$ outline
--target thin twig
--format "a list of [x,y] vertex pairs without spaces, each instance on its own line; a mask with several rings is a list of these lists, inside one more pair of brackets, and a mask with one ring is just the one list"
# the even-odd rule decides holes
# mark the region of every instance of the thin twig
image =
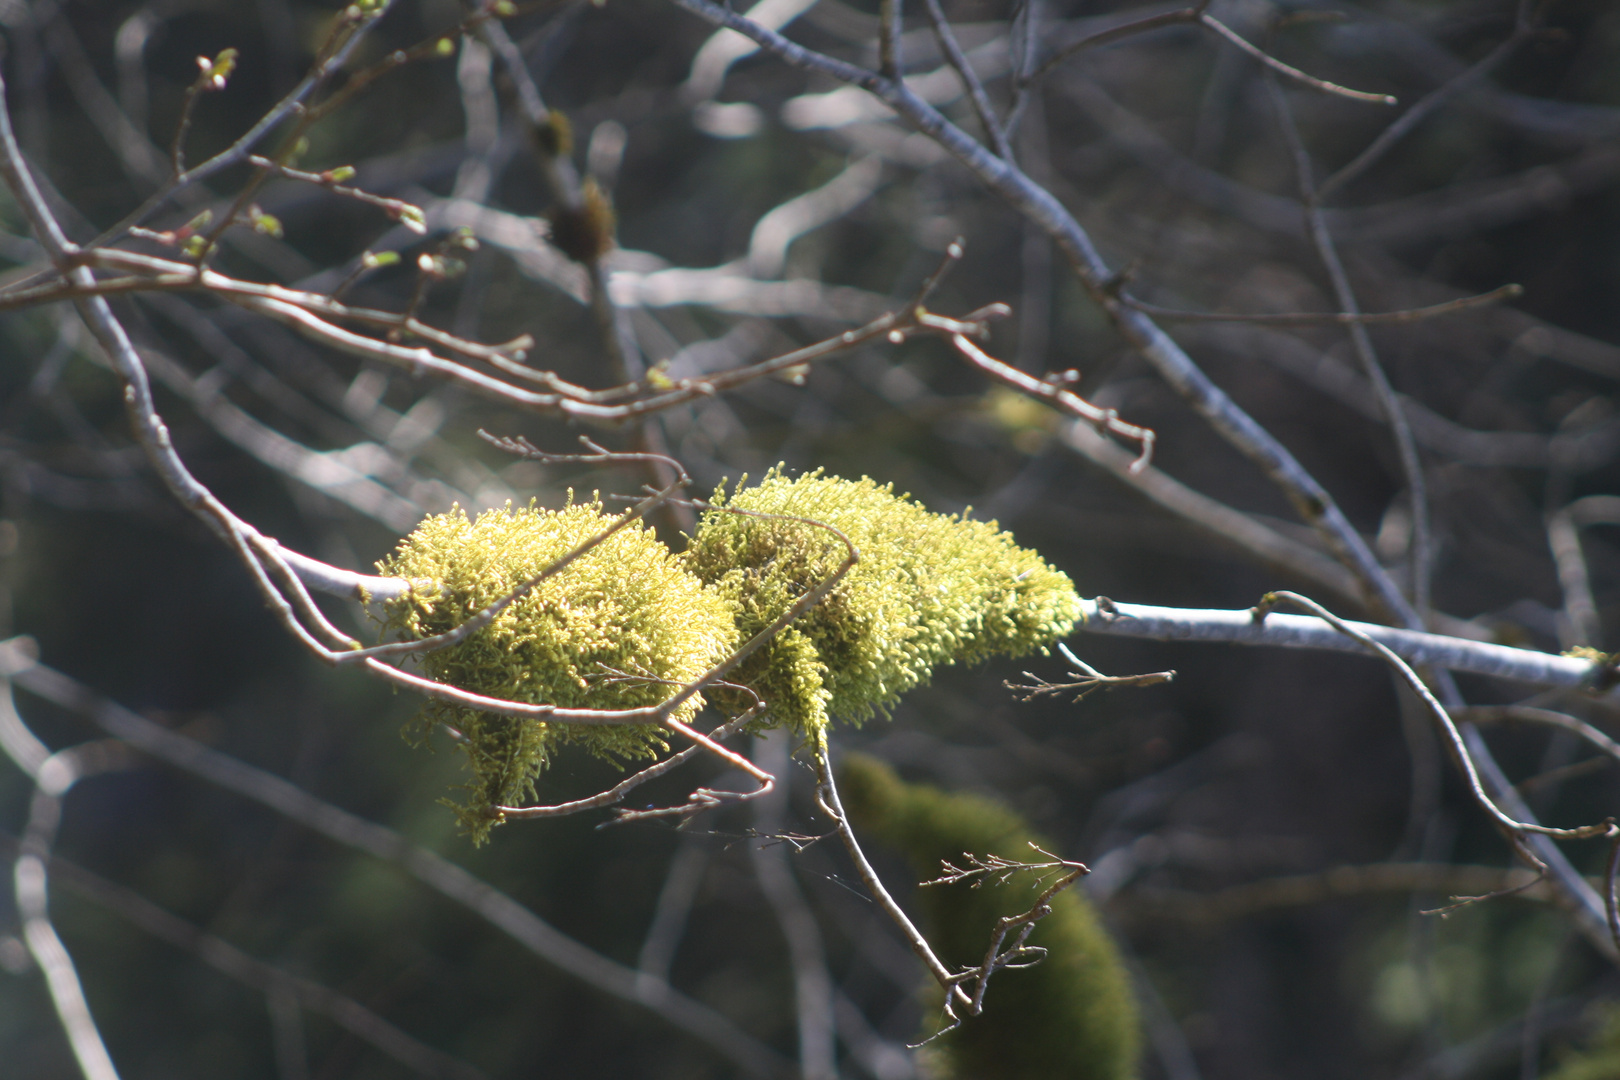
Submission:
[[[829,972],[820,927],[794,875],[788,845],[780,843],[750,844],[750,859],[757,880],[786,941],[793,978],[798,1032],[800,1067],[804,1080],[835,1080],[837,1074],[833,981]],[[788,803],[793,732],[780,730],[755,737],[753,754],[759,767],[785,779],[780,789],[771,797],[755,802],[754,827],[760,835],[780,833]]]
[[1611,830],[1612,835],[1605,873],[1605,903],[1609,930],[1616,947],[1620,949],[1620,829]]
[[1463,773],[1476,804],[1501,827],[1515,834],[1533,833],[1561,839],[1583,839],[1609,835],[1614,826],[1613,818],[1598,824],[1568,829],[1556,828],[1518,820],[1504,813],[1490,798],[1482,787],[1474,761],[1449,713],[1407,663],[1388,647],[1304,596],[1286,591],[1267,593],[1254,610],[1254,619],[1261,623],[1278,603],[1287,602],[1308,612],[1329,623],[1335,630],[1360,643],[1383,659],[1404,683],[1427,707],[1457,766]]
[[1091,425],[1100,432],[1105,431],[1137,443],[1140,448],[1136,458],[1127,470],[1132,474],[1138,474],[1150,464],[1156,435],[1153,430],[1121,420],[1116,410],[1093,405],[1063,386],[1067,380],[1062,376],[1038,379],[988,355],[961,332],[951,334],[951,342],[965,358],[998,381],[1028,395],[1048,402],[1063,412]]
[[1521,0],[1513,33],[1488,54],[1423,97],[1381,132],[1377,138],[1350,161],[1322,181],[1317,191],[1317,202],[1323,202],[1372,167],[1400,140],[1426,118],[1457,95],[1482,79],[1509,57],[1534,34],[1537,24],[1531,14],[1540,10],[1533,0]]
[[405,200],[376,195],[351,185],[343,184],[341,180],[353,175],[353,168],[328,169],[316,174],[256,155],[250,155],[247,160],[257,167],[286,178],[313,184],[337,194],[381,209],[393,220],[402,224],[411,231],[419,234],[425,232],[424,215],[420,208]]
[[891,79],[899,79],[903,72],[903,58],[901,52],[901,41],[903,30],[902,0],[879,0],[879,63],[882,76]]
[[[1408,491],[1412,524],[1412,539],[1409,553],[1411,606],[1422,626],[1430,609],[1431,573],[1434,556],[1427,479],[1420,454],[1406,416],[1382,366],[1364,321],[1351,321],[1346,328],[1363,373],[1375,391],[1394,440]],[[1327,227],[1315,187],[1314,170],[1287,98],[1274,77],[1265,81],[1293,160],[1310,237],[1333,286],[1335,299],[1344,314],[1360,315],[1359,304],[1331,233]]]
[[1527,869],[1460,865],[1444,863],[1384,863],[1368,865],[1345,865],[1318,872],[1266,879],[1222,888],[1213,892],[1145,887],[1122,890],[1111,907],[1125,919],[1156,921],[1165,919],[1197,925],[1207,925],[1276,911],[1345,899],[1400,893],[1484,894],[1511,890],[1517,896],[1545,880],[1539,873]]
[[118,1074],[91,1011],[73,960],[50,919],[48,893],[48,870],[66,793],[80,779],[95,772],[111,759],[73,747],[53,753],[27,728],[15,706],[11,679],[33,666],[32,650],[16,640],[6,643],[8,654],[0,680],[0,750],[34,782],[24,834],[16,849],[12,869],[15,902],[23,939],[43,974],[54,1009],[85,1080],[118,1080]]
[[1136,35],[1171,26],[1192,24],[1198,22],[1211,0],[1201,0],[1201,2],[1189,7],[1137,19],[1087,36],[1064,46],[1042,63],[1026,80],[1030,83],[1038,81],[1071,57],[1084,50],[1112,43]]
[[1587,742],[1616,762],[1620,762],[1620,744],[1598,728],[1566,713],[1528,705],[1503,705],[1499,706],[1471,706],[1449,710],[1457,720],[1479,725],[1524,723],[1555,727],[1568,732]]
[[1355,312],[1239,313],[1186,311],[1150,304],[1126,295],[1120,297],[1122,303],[1155,319],[1184,322],[1229,322],[1279,326],[1354,325],[1400,325],[1453,314],[1518,298],[1523,295],[1523,286],[1509,283],[1487,292],[1423,307],[1390,312],[1369,313]]
[[957,72],[987,139],[997,155],[1005,160],[1013,161],[1013,152],[1003,128],[981,82],[961,48],[945,16],[938,0],[923,0],[937,41],[950,66]]
[[954,1005],[971,1006],[971,999],[936,955],[926,939],[892,897],[866,857],[841,805],[827,748],[824,741],[816,749],[816,764],[818,780],[817,801],[820,808],[834,822],[836,830],[866,889],[885,914],[903,933],[910,947],[946,993],[946,1014],[955,1019]]
[[1015,683],[1009,680],[1003,683],[1014,695],[1017,700],[1028,702],[1036,699],[1072,693],[1076,703],[1100,689],[1137,688],[1171,682],[1177,673],[1173,670],[1126,676],[1107,676],[1078,658],[1064,642],[1057,645],[1059,652],[1078,670],[1068,673],[1066,682],[1054,683],[1027,672],[1022,673],[1029,683]]
[[[545,806],[513,807],[502,806],[494,808],[501,818],[506,821],[565,816],[613,805],[621,801],[635,788],[672,770],[703,751],[705,747],[696,744],[633,774],[611,788],[592,796],[560,804]],[[759,708],[755,707],[709,732],[709,739],[717,741],[729,737],[742,730],[758,716]],[[725,682],[727,688],[746,689]]]

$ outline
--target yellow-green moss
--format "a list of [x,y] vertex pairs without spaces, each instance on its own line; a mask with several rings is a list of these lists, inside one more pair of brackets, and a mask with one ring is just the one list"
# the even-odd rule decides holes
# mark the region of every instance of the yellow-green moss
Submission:
[[[983,1014],[929,1045],[938,1072],[951,1080],[1128,1080],[1136,1075],[1139,1052],[1139,1021],[1128,978],[1115,946],[1088,901],[1073,886],[1052,899],[1052,912],[1037,924],[1028,944],[1047,948],[1046,958],[1032,968],[1000,971],[991,980]],[[872,758],[846,755],[838,771],[841,799],[856,831],[906,854],[919,880],[938,877],[942,859],[960,865],[964,851],[1030,862],[1041,858],[1027,844],[1034,836],[1019,815],[990,800],[902,782],[887,765]],[[1038,891],[1017,878],[1002,886],[934,885],[917,892],[926,934],[942,960],[954,970],[981,963],[997,919],[1029,910]]]
[[[604,680],[607,668],[684,684],[698,677],[734,649],[737,634],[730,603],[686,571],[650,530],[635,524],[621,530],[504,611],[491,624],[457,646],[428,653],[421,659],[424,673],[439,681],[486,696],[573,708],[620,709],[662,704],[678,687],[642,681]],[[411,639],[448,632],[539,573],[613,522],[598,502],[553,511],[532,506],[488,511],[471,520],[459,509],[424,520],[378,568],[381,573],[418,582],[407,595],[386,605],[385,634]],[[652,756],[666,745],[658,725],[592,726],[512,718],[432,701],[424,711],[426,723],[444,722],[463,734],[473,780],[459,816],[479,842],[488,836],[492,808],[533,799],[535,778],[561,743],[577,743],[601,757],[620,760]],[[677,710],[678,719],[690,719],[702,702],[694,697]]]
[[[859,722],[890,708],[904,692],[928,680],[935,666],[1038,651],[1070,632],[1083,613],[1072,582],[993,524],[933,513],[869,479],[850,481],[813,472],[792,480],[773,469],[758,486],[716,491],[713,503],[761,513],[792,515],[830,524],[846,533],[860,552],[860,562],[823,601],[750,658],[731,677],[756,689],[771,706],[769,723],[815,734],[833,717]],[[715,510],[705,513],[684,557],[686,566],[735,604],[742,641],[761,631],[843,562],[847,548],[826,530],[795,521],[756,518]]]

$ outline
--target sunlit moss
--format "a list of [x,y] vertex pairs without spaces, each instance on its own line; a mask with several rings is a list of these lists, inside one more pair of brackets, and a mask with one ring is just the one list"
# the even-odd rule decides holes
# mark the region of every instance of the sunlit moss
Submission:
[[[727,676],[752,687],[770,705],[759,725],[819,733],[833,716],[859,722],[889,707],[939,665],[1042,650],[1081,618],[1080,601],[1068,579],[992,524],[932,513],[870,480],[848,481],[813,473],[792,481],[773,470],[758,487],[741,486],[728,498],[731,507],[828,523],[846,533],[862,553],[858,564],[836,589]],[[422,670],[440,682],[486,696],[570,708],[622,709],[659,704],[774,621],[840,565],[848,551],[832,533],[804,522],[714,511],[705,514],[685,555],[676,558],[640,525],[623,529],[534,590],[465,642],[423,655]],[[612,521],[595,502],[554,511],[531,507],[486,512],[471,521],[460,509],[425,520],[378,569],[417,583],[407,595],[386,605],[385,637],[420,638],[450,631],[606,528]],[[426,706],[422,721],[460,731],[474,777],[460,819],[480,842],[496,819],[491,808],[531,800],[536,778],[560,745],[574,742],[610,760],[652,756],[666,745],[658,726],[594,726],[513,718],[435,701]],[[676,715],[688,720],[702,704],[694,697]],[[613,671],[648,679],[613,679]]]
[[[1083,614],[1072,582],[993,524],[933,513],[869,479],[850,481],[813,472],[791,480],[774,469],[758,486],[716,491],[714,504],[758,513],[794,515],[841,529],[859,549],[860,562],[823,601],[743,664],[733,678],[754,687],[772,707],[772,726],[788,725],[807,733],[822,731],[830,716],[859,722],[890,708],[904,692],[928,680],[935,666],[1031,653],[1068,634]],[[685,565],[734,604],[743,641],[765,628],[844,561],[847,548],[828,531],[797,521],[758,518],[713,510],[704,515],[685,555]]]
[[[574,708],[619,709],[657,705],[729,654],[737,638],[730,604],[688,572],[648,529],[635,525],[624,528],[544,582],[464,643],[424,655],[422,670],[436,680],[486,696]],[[471,520],[459,509],[424,520],[379,567],[380,572],[417,582],[408,594],[386,606],[385,634],[410,639],[445,633],[504,596],[610,525],[613,519],[595,502],[553,511],[532,506],[488,511]],[[533,799],[535,778],[561,743],[575,743],[609,760],[649,757],[666,746],[657,725],[593,726],[514,718],[431,701],[423,714],[427,725],[442,722],[461,733],[473,776],[468,798],[457,810],[476,840],[483,841],[494,819],[489,808]],[[689,719],[702,704],[696,697],[677,709],[676,718]],[[611,670],[668,682],[610,679]]]
[[[1137,1009],[1119,953],[1089,902],[1073,886],[1052,898],[1052,912],[1037,924],[1028,944],[1047,948],[1047,956],[1033,968],[999,971],[991,980],[983,1014],[929,1045],[930,1066],[944,1080],[1052,1080],[1129,1080],[1136,1075],[1140,1040]],[[960,865],[964,851],[1028,862],[1042,858],[1028,846],[1035,837],[1020,816],[991,800],[903,782],[885,763],[853,753],[842,760],[837,774],[843,805],[857,831],[904,853],[920,880],[938,877],[942,859]],[[998,918],[1027,911],[1038,893],[1028,874],[1002,885],[938,885],[917,890],[926,935],[944,963],[954,970],[981,963]],[[938,1007],[944,995],[930,979],[931,1001]]]

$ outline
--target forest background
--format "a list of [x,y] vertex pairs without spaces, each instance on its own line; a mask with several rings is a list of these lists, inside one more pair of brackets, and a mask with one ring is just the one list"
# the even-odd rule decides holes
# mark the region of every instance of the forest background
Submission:
[[[1400,621],[1281,475],[1145,351],[1130,319],[1156,319],[1203,373],[1322,486],[1391,583],[1436,633],[1548,651],[1618,645],[1620,484],[1620,10],[1602,0],[1169,4],[917,2],[894,28],[887,3],[765,1],[754,15],[811,50],[878,73],[895,64],[920,98],[1046,191],[1087,231],[1108,274],[1081,267],[1043,218],[864,92],[717,30],[699,0],[466,7],[437,0],[351,7],[290,1],[3,2],[5,100],[22,154],[68,238],[173,260],[204,236],[220,272],[401,313],[469,342],[535,341],[524,362],[581,388],[684,386],[870,324],[950,263],[927,307],[953,318],[1004,303],[978,360],[945,332],[882,335],[623,423],[590,425],[360,354],[209,288],[136,288],[110,305],[135,342],[178,455],[230,511],[288,548],[365,574],[427,513],[640,490],[646,470],[520,460],[477,432],[571,453],[583,431],[614,449],[662,448],[691,474],[693,495],[776,464],[892,483],[933,510],[997,520],[1095,597],[1189,609],[1246,609],[1270,589],[1296,589],[1350,619]],[[59,808],[48,910],[122,1077],[705,1076],[826,1071],[899,1080],[927,1068],[906,1048],[932,1021],[919,966],[831,843],[761,845],[754,833],[822,835],[811,777],[779,738],[751,745],[786,781],[775,801],[598,830],[606,815],[507,824],[474,849],[439,799],[464,773],[451,744],[427,754],[401,738],[421,699],[311,658],[266,609],[240,559],[173,499],[131,432],[121,379],[72,303],[19,296],[49,260],[13,198],[0,209],[0,623],[21,719],[47,749],[89,745]],[[1550,1076],[1620,990],[1613,960],[1547,884],[1438,917],[1423,912],[1529,879],[1385,667],[1359,656],[1075,632],[1068,647],[1109,676],[1175,670],[1171,683],[1022,701],[1005,683],[1069,677],[1060,655],[942,670],[883,719],[833,731],[833,750],[882,757],[910,779],[999,798],[1092,875],[1084,883],[1126,955],[1145,1020],[1144,1075],[1186,1079]],[[1560,827],[1602,821],[1620,789],[1614,762],[1565,730],[1519,724],[1484,737],[1531,810]],[[9,1076],[78,1074],[15,904],[0,900],[0,1058]],[[307,101],[336,103],[290,145],[291,113],[252,147],[302,175],[234,158],[126,226],[179,169],[224,154],[334,49],[347,49]],[[1612,700],[1462,675],[1471,705],[1531,702],[1615,731]],[[0,769],[0,826],[9,857],[48,804],[36,762]],[[584,797],[618,778],[603,762],[566,755],[542,777],[542,799]],[[701,762],[636,798],[638,806],[739,777]],[[1601,879],[1609,844],[1563,843],[1576,872]],[[878,870],[909,906],[911,869],[877,845]],[[690,523],[668,506],[653,521],[671,544]],[[1085,401],[1118,414],[1112,435],[1079,415]],[[1128,436],[1132,424],[1156,434],[1148,468]],[[359,611],[331,604],[332,616],[372,641]]]

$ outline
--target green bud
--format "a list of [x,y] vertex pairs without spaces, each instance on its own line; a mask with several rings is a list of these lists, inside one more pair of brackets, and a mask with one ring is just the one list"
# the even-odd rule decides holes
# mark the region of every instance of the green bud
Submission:
[[252,225],[255,232],[278,239],[282,238],[284,231],[281,223],[278,218],[267,213],[258,212],[252,215]]
[[401,203],[396,210],[397,218],[401,224],[411,231],[420,235],[426,233],[425,213],[415,205]]

